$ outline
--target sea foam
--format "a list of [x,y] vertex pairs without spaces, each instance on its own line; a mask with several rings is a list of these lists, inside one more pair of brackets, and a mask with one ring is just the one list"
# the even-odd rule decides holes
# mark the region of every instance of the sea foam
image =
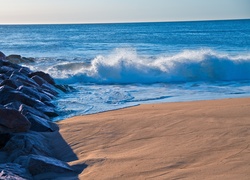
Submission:
[[152,56],[140,55],[133,49],[118,49],[108,55],[99,55],[89,62],[59,62],[51,67],[47,68],[47,72],[51,74],[61,83],[71,84],[74,83],[84,83],[107,84],[127,84],[134,83],[143,84],[166,83],[192,82],[199,81],[227,81],[250,80],[250,54],[238,55],[231,55],[214,51],[210,49],[190,50],[185,50],[176,54]]

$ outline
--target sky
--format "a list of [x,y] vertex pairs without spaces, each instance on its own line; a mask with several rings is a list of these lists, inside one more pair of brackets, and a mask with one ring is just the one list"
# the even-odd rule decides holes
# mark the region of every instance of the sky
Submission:
[[205,20],[234,19],[250,19],[250,0],[0,0],[0,24],[49,24],[72,23],[101,23],[124,22],[147,22],[170,21],[182,21]]

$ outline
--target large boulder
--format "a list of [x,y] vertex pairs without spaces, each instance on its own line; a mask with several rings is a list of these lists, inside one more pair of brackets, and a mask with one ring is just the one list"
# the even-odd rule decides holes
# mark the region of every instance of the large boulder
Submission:
[[12,67],[12,68],[16,69],[16,70],[21,68],[23,66],[17,65],[19,64],[14,64],[10,62],[7,60],[3,59],[2,61],[1,59],[1,65],[4,66]]
[[45,91],[53,95],[53,96],[57,96],[58,94],[58,93],[55,87],[54,86],[50,84],[42,78],[36,75],[33,75],[31,79],[35,81],[43,90],[44,91]]
[[23,57],[20,55],[13,54],[6,57],[6,59],[12,63],[16,64],[27,63],[33,63],[34,62],[34,58],[29,58]]
[[32,131],[31,131],[27,133],[25,133],[15,134],[6,144],[2,149],[4,151],[8,153],[8,157],[7,160],[8,162],[12,162],[16,160],[18,157],[22,156],[26,156],[30,154],[48,156],[52,157],[52,152],[51,152],[48,140],[40,133]]
[[31,114],[33,114],[47,120],[50,120],[50,118],[42,112],[35,109],[35,108],[28,106],[24,104],[22,104],[17,108],[19,108],[18,110],[25,116],[30,113]]
[[32,87],[38,87],[38,85],[35,81],[28,77],[24,75],[17,71],[13,71],[9,78],[10,79],[14,81],[17,81],[23,83],[21,84],[27,86]]
[[30,113],[26,113],[26,115],[27,119],[31,122],[31,126],[30,130],[38,132],[52,132],[58,130],[57,125],[40,117]]
[[11,88],[7,86],[4,86],[0,87],[0,104],[5,105],[14,101],[18,101],[21,102],[21,103],[34,108],[42,112],[48,116],[50,117],[54,117],[58,116],[53,105],[49,106],[38,100],[30,97],[29,96],[24,94],[21,92],[14,90]]
[[51,172],[56,173],[62,173],[73,172],[73,169],[66,163],[57,159],[51,157],[47,157],[39,155],[30,155],[26,156],[22,156],[15,160],[15,163],[21,164],[24,167],[29,170],[30,173],[34,176],[39,174]]
[[20,82],[18,86],[18,83],[13,81],[10,79],[6,79],[4,80],[0,83],[0,87],[5,85],[10,87],[14,89],[16,89],[20,84],[21,86]]
[[21,67],[18,71],[18,72],[27,76],[31,73],[33,72],[28,68],[26,67]]
[[29,130],[31,125],[31,124],[26,117],[22,115],[19,111],[12,109],[0,109],[0,133],[10,133],[25,132]]
[[43,104],[45,103],[39,102],[41,103],[37,103],[32,106],[37,110],[41,111],[42,112],[49,117],[57,117],[58,115],[58,114],[55,109],[56,108]]
[[21,92],[17,91],[12,88],[8,86],[4,85],[5,86],[0,87],[0,104],[4,105],[10,103],[14,101],[18,101],[23,103],[24,104],[28,105],[32,107],[35,104],[39,103],[38,100],[31,98],[30,97],[26,95]]
[[55,82],[53,78],[48,74],[41,71],[37,71],[37,72],[30,73],[29,76],[30,77],[36,76],[40,77],[47,82],[52,85],[55,85]]
[[0,164],[0,179],[3,180],[31,180],[33,179],[28,171],[20,165],[15,163],[7,163],[5,164]]
[[0,69],[0,73],[3,74],[4,74],[9,77],[15,70],[14,68],[7,66],[1,66]]
[[51,98],[44,93],[39,92],[37,88],[24,86],[22,86],[24,85],[20,86],[16,89],[19,91],[25,94],[28,94],[29,96],[39,100],[43,102],[48,102],[52,100]]

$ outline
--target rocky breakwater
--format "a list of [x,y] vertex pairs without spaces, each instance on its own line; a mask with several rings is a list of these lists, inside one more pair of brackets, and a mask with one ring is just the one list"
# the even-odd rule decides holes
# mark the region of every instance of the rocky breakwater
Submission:
[[[58,126],[50,120],[51,118],[57,116],[56,108],[51,102],[60,92],[69,90],[64,86],[56,85],[53,79],[47,74],[43,72],[33,72],[29,69],[13,63],[9,61],[7,57],[0,51],[0,179],[39,179],[39,175],[43,173],[61,173],[74,171],[67,163],[55,158],[50,148],[49,140],[43,135],[46,133],[58,131]],[[19,58],[16,55],[15,58]]]

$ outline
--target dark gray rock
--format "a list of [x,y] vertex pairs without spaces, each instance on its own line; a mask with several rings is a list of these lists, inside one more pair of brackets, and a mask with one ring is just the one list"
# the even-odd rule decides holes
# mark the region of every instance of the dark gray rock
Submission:
[[5,164],[0,164],[0,179],[3,180],[32,180],[31,174],[24,168],[20,165],[15,163],[7,163]]
[[40,86],[45,83],[47,83],[45,80],[40,77],[36,75],[35,75],[30,78],[34,81]]
[[5,86],[0,87],[0,104],[4,105],[10,103],[14,101],[18,101],[22,103],[27,105],[32,106],[35,104],[39,103],[38,100],[33,99],[26,95],[21,92],[14,90],[8,86],[5,85]]
[[3,74],[7,75],[9,78],[10,74],[12,74],[13,71],[14,73],[15,69],[14,68],[7,66],[1,66],[0,69],[0,73]]
[[42,84],[41,88],[45,91],[53,95],[53,96],[57,96],[59,94],[56,88],[53,86],[47,83],[48,84]]
[[30,97],[18,91],[14,90],[11,88],[7,86],[4,86],[0,87],[0,104],[4,105],[10,103],[14,101],[18,101],[21,102],[21,103],[34,108],[42,112],[48,116],[50,117],[54,117],[58,116],[58,115],[55,110],[54,106],[52,107],[49,106],[40,101]]
[[33,87],[38,87],[38,85],[35,81],[30,78],[26,77],[28,76],[23,75],[20,73],[16,71],[13,71],[9,78],[10,79],[14,81],[17,81],[23,83],[21,84],[26,86]]
[[48,102],[52,100],[50,97],[45,94],[38,91],[37,88],[32,87],[28,87],[21,85],[23,86],[19,86],[17,89],[17,91],[19,91],[23,93],[28,95],[33,98],[39,100],[43,102]]
[[29,77],[38,76],[47,82],[52,85],[55,85],[55,82],[53,78],[48,74],[41,71],[36,72],[30,73]]
[[4,151],[8,153],[8,159],[7,157],[8,162],[14,162],[18,157],[22,156],[26,156],[30,154],[40,155],[47,156],[51,157],[52,156],[52,152],[51,152],[48,140],[40,133],[32,131],[27,132],[29,133],[23,133],[15,134],[6,144],[2,149],[2,151]]
[[35,81],[41,88],[42,90],[47,92],[53,95],[53,96],[57,96],[58,94],[57,90],[56,89],[53,85],[50,84],[42,78],[36,75],[33,75],[31,79]]
[[52,132],[58,130],[58,129],[57,125],[52,122],[48,121],[47,120],[33,114],[29,113],[26,114],[27,119],[31,122],[31,126],[30,130],[38,132]]
[[15,133],[20,132],[24,132],[28,131],[31,125],[27,118],[20,113],[19,111],[12,109],[0,109],[0,133],[11,133],[11,132]]
[[10,79],[6,79],[4,80],[0,83],[0,87],[6,85],[14,89],[16,89],[20,84],[21,86],[20,82],[18,86],[18,83],[13,81]]
[[19,69],[19,71],[17,71],[27,76],[31,73],[33,72],[28,68],[26,67],[21,67],[23,68]]
[[21,66],[17,64],[14,64],[10,62],[7,60],[3,60],[1,61],[2,65],[2,66],[6,66],[11,67],[15,69],[16,69],[16,70],[21,68]]
[[12,63],[19,64],[17,63],[21,63],[21,57],[22,56],[18,55],[12,54],[14,55],[10,55],[5,58]]
[[73,172],[73,169],[66,163],[54,158],[42,156],[40,155],[29,155],[27,156],[22,156],[15,160],[15,163],[21,164],[24,167],[29,170],[30,174],[34,176],[39,174],[51,172],[56,173],[62,173]]
[[29,57],[22,57],[22,63],[34,63],[35,62],[35,58]]
[[56,97],[45,90],[41,88],[37,89],[40,90],[38,91],[44,94],[52,99],[54,99]]
[[19,112],[25,116],[29,113],[33,114],[47,120],[50,120],[50,118],[42,112],[37,110],[36,109],[26,105],[22,104],[19,106]]
[[[0,79],[3,80],[7,79],[8,78],[5,74],[1,74],[0,72]],[[2,81],[1,80],[1,82],[2,82]]]
[[3,133],[5,134],[0,134],[0,149],[3,148],[10,139],[11,138],[11,134],[9,133]]
[[23,57],[20,55],[13,54],[6,57],[6,59],[10,62],[15,64],[19,64],[23,63],[27,64],[28,63],[32,63],[34,62],[34,58],[29,58]]
[[[4,105],[5,110],[6,109],[14,109],[19,111],[19,109],[22,104],[22,103],[18,101],[14,101],[12,102]],[[24,113],[23,115],[25,116]]]
[[46,105],[41,102],[39,103],[37,103],[33,105],[34,108],[42,112],[49,117],[57,117],[58,115],[58,114],[55,109],[54,107],[50,107]]

